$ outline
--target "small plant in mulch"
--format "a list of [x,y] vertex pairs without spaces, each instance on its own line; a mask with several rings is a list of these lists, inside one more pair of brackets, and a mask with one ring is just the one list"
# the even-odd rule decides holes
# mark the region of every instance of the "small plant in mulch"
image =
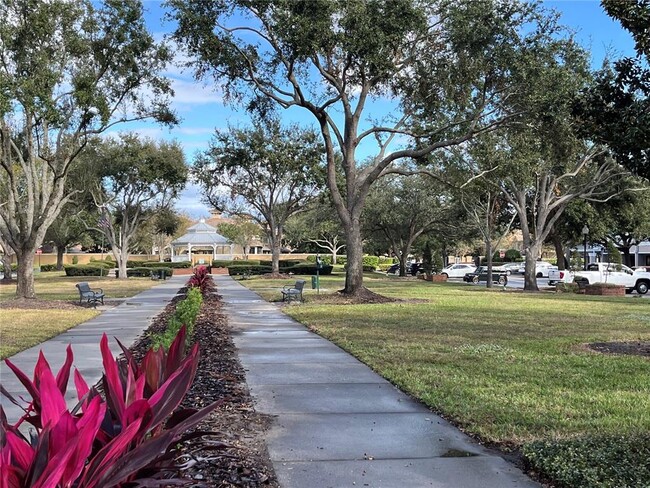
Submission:
[[[6,487],[61,487],[92,488],[108,486],[168,486],[170,477],[179,475],[182,469],[182,443],[197,434],[185,434],[219,405],[215,401],[200,410],[178,408],[194,379],[199,361],[198,344],[185,353],[185,327],[181,329],[167,352],[149,350],[138,363],[129,350],[120,344],[126,359],[119,363],[112,355],[105,334],[100,343],[104,370],[101,382],[103,397],[95,387],[90,388],[79,372],[75,370],[74,379],[79,403],[70,411],[66,405],[65,394],[70,376],[73,359],[72,348],[68,346],[64,363],[55,377],[41,352],[31,379],[9,360],[4,360],[24,386],[32,399],[23,407],[25,414],[14,424],[9,424],[0,405],[0,478]],[[33,427],[28,436],[19,429],[24,422]],[[10,401],[21,406],[19,401],[3,390]]]

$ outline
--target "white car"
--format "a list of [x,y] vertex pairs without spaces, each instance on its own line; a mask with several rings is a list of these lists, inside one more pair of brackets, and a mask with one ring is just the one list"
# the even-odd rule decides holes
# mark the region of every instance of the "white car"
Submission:
[[[557,269],[557,267],[548,262],[540,261],[536,261],[536,278],[544,277],[548,277],[549,269]],[[522,274],[525,273],[525,263],[522,263],[518,270],[518,272]]]
[[463,278],[466,273],[473,272],[477,267],[473,264],[465,264],[459,263],[457,264],[450,265],[443,269],[440,274],[449,278]]
[[509,276],[513,273],[517,273],[521,264],[522,263],[503,263],[505,264],[501,264],[493,266],[493,271],[496,271],[506,273],[507,276]]

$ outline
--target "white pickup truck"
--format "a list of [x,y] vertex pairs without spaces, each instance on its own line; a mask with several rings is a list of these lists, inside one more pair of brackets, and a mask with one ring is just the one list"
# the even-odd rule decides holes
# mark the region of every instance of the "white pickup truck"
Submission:
[[650,272],[640,270],[634,271],[626,266],[613,263],[592,263],[587,265],[587,270],[581,270],[573,272],[566,270],[553,270],[549,271],[549,285],[565,282],[580,281],[587,284],[600,283],[608,283],[626,286],[628,292],[635,290],[640,294],[646,294],[650,288]]

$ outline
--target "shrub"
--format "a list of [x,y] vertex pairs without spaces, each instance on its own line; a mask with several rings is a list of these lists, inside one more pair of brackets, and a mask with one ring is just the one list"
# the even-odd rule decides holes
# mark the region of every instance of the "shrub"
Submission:
[[241,259],[243,260],[236,260],[232,261],[232,265],[240,266],[247,265],[260,265],[262,261],[258,260],[245,260]]
[[636,487],[640,488],[650,486],[650,433],[625,436],[615,435],[603,435],[567,440],[534,442],[523,446],[523,453],[528,462],[535,468],[561,486],[601,488]]
[[[142,267],[147,263],[154,263],[153,261],[135,260],[127,260],[126,264],[127,268]],[[157,262],[158,261],[154,262],[157,263]]]
[[290,272],[294,274],[303,275],[316,275],[318,270],[318,274],[323,275],[330,275],[332,271],[333,267],[332,265],[323,265],[319,271],[315,264],[309,263],[303,263],[285,269],[284,272]]
[[232,276],[255,275],[270,273],[272,272],[272,267],[269,265],[232,265],[228,267],[229,275]]
[[57,270],[55,264],[45,264],[40,266],[40,270],[43,272],[48,272],[55,271]]
[[505,258],[506,262],[514,262],[521,261],[522,257],[521,252],[515,249],[507,249],[505,253]]
[[107,270],[101,266],[97,266],[93,265],[68,265],[64,266],[64,269],[66,276],[107,276]]
[[579,285],[576,283],[558,283],[556,286],[556,291],[562,293],[578,293],[579,289]]
[[393,257],[380,256],[378,257],[379,261],[379,265],[387,265],[389,266],[396,263],[397,259]]
[[72,263],[73,265],[77,265],[78,263],[78,256],[73,256],[72,259]]
[[363,261],[362,263],[364,271],[375,271],[379,264],[379,257],[375,256],[371,256],[370,255],[366,256],[363,256]]
[[184,326],[187,330],[188,339],[192,335],[194,326],[200,310],[203,300],[201,292],[199,288],[190,288],[185,299],[178,303],[174,314],[169,320],[166,329],[163,333],[152,336],[152,342],[155,348],[160,348],[161,346],[166,349],[170,347],[179,332]]
[[188,261],[180,262],[167,262],[153,261],[151,262],[147,262],[137,263],[136,267],[160,268],[161,267],[176,269],[187,269],[192,267],[192,263]]
[[306,262],[301,260],[295,259],[286,259],[284,260],[279,260],[279,265],[280,269],[291,267]]
[[[24,409],[26,413],[15,425],[10,425],[2,414],[2,435],[0,475],[4,485],[16,487],[60,487],[95,488],[101,486],[124,486],[140,485],[139,480],[149,487],[151,481],[172,470],[181,470],[174,462],[180,455],[180,446],[184,440],[195,436],[182,434],[206,417],[219,403],[215,403],[197,412],[190,409],[177,409],[192,383],[198,364],[198,344],[185,356],[185,332],[183,328],[167,354],[161,350],[148,352],[138,365],[129,351],[120,344],[127,360],[120,366],[112,355],[105,333],[100,343],[104,372],[101,380],[104,397],[94,387],[90,389],[78,370],[73,376],[79,402],[72,410],[67,410],[65,395],[73,361],[72,349],[68,345],[65,362],[55,377],[41,351],[32,380],[8,360],[4,360],[33,398]],[[24,421],[34,428],[26,435],[19,429]],[[3,389],[3,393],[15,404],[21,403]]]
[[213,291],[215,286],[213,278],[210,275],[208,270],[206,266],[198,266],[195,270],[193,276],[187,281],[187,286],[191,288],[198,288],[203,296]]
[[217,268],[226,268],[235,263],[231,260],[213,260],[212,263],[212,267]]
[[155,273],[163,273],[167,277],[171,277],[173,274],[173,269],[168,267],[136,267],[138,268],[127,269],[127,277],[150,277],[152,272]]

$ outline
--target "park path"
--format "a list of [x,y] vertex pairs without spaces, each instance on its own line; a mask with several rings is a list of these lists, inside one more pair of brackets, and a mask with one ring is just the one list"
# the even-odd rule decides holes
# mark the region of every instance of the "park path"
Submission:
[[478,444],[420,403],[407,396],[346,352],[307,329],[283,313],[278,305],[267,302],[228,276],[215,276],[219,294],[223,296],[224,310],[234,331],[234,338],[257,412],[273,416],[272,426],[266,436],[268,450],[282,488],[327,488],[331,487],[412,488],[428,487],[443,488],[530,488],[539,487],[513,465]]
[[[100,380],[103,368],[99,345],[103,333],[107,334],[111,349],[115,355],[121,354],[121,350],[113,338],[117,337],[124,345],[129,346],[149,327],[151,320],[159,314],[187,281],[187,276],[174,276],[149,289],[123,301],[120,305],[104,310],[100,315],[40,344],[16,354],[9,359],[31,378],[40,350],[42,350],[52,369],[56,373],[65,360],[65,351],[68,344],[72,345],[74,356],[73,368],[77,368],[90,386]],[[15,397],[22,395],[29,398],[24,388],[3,360],[0,364],[0,384]],[[22,411],[0,394],[0,401],[10,423],[17,421]],[[71,375],[66,396],[69,406],[77,403],[76,391]]]

